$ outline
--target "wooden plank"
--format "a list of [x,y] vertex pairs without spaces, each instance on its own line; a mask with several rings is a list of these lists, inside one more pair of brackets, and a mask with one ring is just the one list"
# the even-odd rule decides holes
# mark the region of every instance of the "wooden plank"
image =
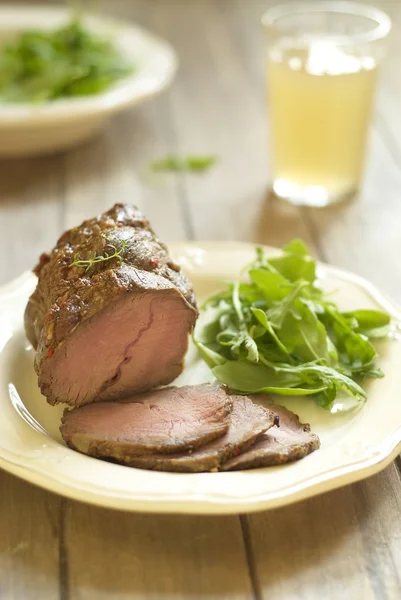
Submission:
[[[179,183],[177,177],[151,177],[148,172],[150,163],[172,152],[174,144],[174,134],[172,129],[169,107],[169,91],[165,91],[160,98],[152,99],[143,106],[135,107],[114,118],[107,124],[103,133],[95,140],[70,152],[66,157],[66,222],[69,227],[112,206],[116,202],[132,202],[143,210],[160,236],[166,240],[176,240],[185,239],[191,233],[181,215],[181,198],[177,192]],[[135,19],[152,29],[154,24],[158,19],[158,12],[151,10],[146,2],[139,0],[131,3],[118,2],[103,7],[114,16]]]
[[161,177],[151,181],[146,173],[149,162],[169,152],[169,135],[165,125],[168,115],[166,109],[165,98],[152,100],[147,106],[131,110],[113,119],[98,138],[69,152],[65,159],[65,171],[66,193],[65,204],[66,226],[70,227],[109,208],[116,202],[126,202],[133,203],[140,207],[151,221],[158,234],[163,238],[169,240],[184,239],[187,235],[185,224],[180,217],[180,203],[176,190],[177,182],[175,176],[165,179]]
[[[52,600],[59,595],[59,545],[58,538],[60,519],[60,499],[0,470],[0,598],[6,600],[37,600]],[[10,280],[25,270],[32,268],[41,252],[49,248],[61,229],[62,190],[60,184],[60,158],[54,157],[20,160],[0,161],[0,221],[2,233],[0,240],[0,283]]]
[[325,259],[339,266],[356,272],[369,279],[397,301],[401,301],[400,289],[398,283],[401,276],[401,266],[399,261],[393,259],[401,250],[398,224],[401,213],[400,195],[401,183],[401,172],[393,160],[390,152],[377,130],[373,130],[371,144],[364,182],[358,199],[350,203],[331,207],[327,209],[306,211],[316,243],[322,248]]
[[399,59],[401,51],[401,41],[399,33],[401,29],[401,4],[392,0],[381,0],[377,5],[390,15],[393,23],[393,30],[390,38],[386,55],[382,65],[379,91],[377,104],[378,122],[381,134],[385,139],[395,161],[401,170],[401,125],[399,117],[399,106],[401,95],[401,88],[400,65]]
[[53,495],[26,483],[4,472],[0,471],[0,578],[0,599],[5,600],[53,600],[59,597],[59,551],[60,499]]
[[[348,488],[305,503],[296,509],[293,525],[304,545],[293,544],[290,562],[312,568],[319,554],[331,557],[325,563],[324,573],[314,570],[314,585],[317,596],[323,593],[327,598],[336,598],[340,592],[342,597],[353,599],[359,593],[364,598],[397,598],[401,595],[400,568],[401,537],[396,524],[401,506],[400,476],[396,466],[392,465],[382,474]],[[401,275],[397,261],[389,260],[389,249],[396,253],[401,250],[398,227],[401,210],[397,191],[401,185],[401,174],[377,129],[373,133],[365,180],[358,199],[346,205],[334,207],[321,211],[312,209],[305,211],[316,245],[326,260],[365,276],[399,300],[400,292],[396,283]],[[270,582],[263,578],[263,572],[276,566],[271,555],[267,559],[268,548],[262,544],[258,532],[262,524],[253,518],[251,529],[256,541],[257,571],[261,578],[264,597],[270,594]],[[289,597],[309,597],[305,580],[303,589],[298,577],[297,582],[287,568],[288,577],[276,582]],[[282,526],[289,513],[284,510],[277,515]],[[277,531],[269,529],[271,539],[276,537]],[[303,595],[299,595],[301,587]]]
[[364,483],[347,487],[304,502],[267,513],[248,517],[252,538],[252,553],[254,557],[257,586],[260,599],[283,598],[287,600],[309,600],[317,598],[352,600],[359,598],[366,600],[382,598],[394,600],[400,597],[400,556],[401,528],[398,516],[401,509],[401,491],[398,474],[393,464],[386,471]]
[[69,553],[69,566],[71,597],[75,600],[158,600],[165,597],[171,600],[182,600],[190,598],[213,600],[243,600],[252,598],[242,541],[239,520],[234,517],[213,518],[209,517],[140,515],[103,510],[76,503],[70,503],[67,522],[66,541]]
[[55,157],[18,160],[6,160],[0,161],[0,224],[2,231],[0,238],[0,284],[14,278],[26,270],[31,270],[41,253],[52,246],[61,230],[62,210],[61,197],[62,193],[60,177],[56,176],[60,173],[60,157]]

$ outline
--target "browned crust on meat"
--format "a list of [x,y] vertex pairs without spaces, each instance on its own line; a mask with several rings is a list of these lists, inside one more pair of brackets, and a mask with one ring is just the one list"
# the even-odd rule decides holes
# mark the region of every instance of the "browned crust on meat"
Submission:
[[72,436],[65,433],[66,421],[66,413],[71,412],[67,409],[64,413],[60,430],[65,441],[69,447],[80,452],[96,458],[111,458],[119,462],[126,463],[132,458],[144,455],[149,455],[156,452],[168,455],[177,452],[186,451],[190,452],[206,444],[223,436],[227,431],[229,427],[229,417],[232,407],[232,403],[227,402],[226,406],[220,410],[222,422],[220,425],[210,429],[201,434],[183,439],[171,438],[165,444],[155,446],[148,444],[144,444],[129,442],[130,443],[92,439],[85,435],[76,434]]
[[[54,249],[48,254],[42,254],[34,271],[39,277],[38,284],[28,303],[25,313],[25,329],[29,340],[37,351],[35,359],[35,369],[39,375],[39,384],[43,393],[47,395],[46,384],[40,380],[40,369],[43,360],[50,360],[59,347],[68,339],[78,325],[89,319],[109,304],[128,292],[149,291],[177,294],[193,313],[193,325],[198,314],[193,290],[189,281],[169,256],[167,248],[154,233],[144,215],[136,208],[130,205],[116,204],[113,208],[96,218],[85,221],[79,226],[65,232],[59,239]],[[127,245],[121,257],[96,264],[88,271],[80,267],[70,267],[76,254],[81,259],[87,259],[94,255],[101,255],[110,250],[110,243],[119,252],[123,243]],[[50,396],[49,400],[52,404],[55,400]]]
[[[230,417],[233,406],[233,400],[228,396],[219,399],[222,403],[213,414],[214,424],[210,424],[210,428],[201,433],[183,438],[170,437],[164,440],[162,444],[146,443],[133,440],[129,442],[116,440],[102,440],[85,432],[76,432],[69,430],[69,420],[78,411],[88,410],[92,411],[99,407],[101,403],[96,404],[96,408],[87,406],[64,410],[60,430],[64,440],[69,447],[82,453],[97,458],[110,458],[118,462],[126,463],[135,457],[157,453],[169,455],[178,452],[191,452],[202,446],[222,437],[227,432],[230,425]],[[119,403],[113,403],[114,407]],[[163,388],[167,390],[174,388]]]
[[[250,424],[248,432],[239,440],[234,443],[224,443],[224,438],[221,438],[201,448],[193,454],[189,453],[165,456],[160,454],[153,454],[141,457],[136,456],[122,462],[132,467],[161,471],[178,472],[197,472],[218,471],[227,460],[253,445],[260,435],[264,433],[274,425],[274,413],[260,406],[254,405],[253,410],[259,412],[257,418]],[[242,402],[245,397],[230,396],[234,403],[234,411],[236,401]]]
[[245,440],[235,446],[224,446],[215,453],[210,453],[206,451],[202,457],[191,460],[191,449],[186,457],[179,456],[159,455],[151,453],[147,456],[133,456],[127,459],[120,460],[116,459],[117,462],[133,467],[141,469],[168,472],[195,473],[198,472],[215,472],[219,471],[224,463],[238,452],[242,452],[252,446],[255,442],[257,438],[264,431],[259,431],[253,438]]
[[[233,470],[241,470],[264,467],[281,465],[300,460],[316,450],[320,448],[320,440],[318,436],[312,432],[309,424],[301,423],[299,416],[282,406],[269,404],[269,409],[273,411],[279,418],[279,427],[275,426],[259,438],[256,442],[250,449],[236,457],[229,460],[222,466],[222,470],[226,471]],[[279,428],[286,428],[286,431],[290,431],[284,443],[277,443],[276,438],[280,433]],[[295,431],[291,435],[291,428],[295,427]],[[287,429],[290,423],[292,425],[290,429]]]

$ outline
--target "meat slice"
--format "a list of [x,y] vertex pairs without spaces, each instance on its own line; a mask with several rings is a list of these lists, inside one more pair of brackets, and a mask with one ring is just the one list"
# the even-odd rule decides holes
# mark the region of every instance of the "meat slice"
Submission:
[[[89,220],[63,234],[50,254],[43,254],[34,270],[38,277],[38,284],[28,303],[25,313],[25,327],[28,338],[36,349],[35,364],[40,389],[51,404],[62,402],[77,406],[97,400],[104,401],[118,399],[173,381],[181,372],[188,343],[188,334],[192,331],[197,315],[194,293],[188,280],[169,256],[166,246],[157,238],[143,214],[132,206],[118,204],[98,218]],[[79,261],[90,261],[82,265]]]
[[195,472],[215,471],[220,469],[227,459],[240,453],[240,451],[253,443],[259,435],[274,425],[275,415],[261,406],[254,404],[251,399],[244,396],[230,396],[233,402],[230,426],[227,433],[222,437],[190,452],[183,452],[170,455],[159,453],[133,457],[125,462],[131,466],[144,469],[150,469],[162,471]]
[[223,465],[222,470],[226,471],[248,469],[282,464],[302,459],[307,455],[320,447],[320,441],[317,435],[311,432],[309,424],[305,424],[301,423],[298,416],[282,406],[270,404],[269,409],[273,411],[279,419],[279,425],[272,428],[267,432],[260,436],[254,445],[243,453],[226,461]]
[[135,455],[145,455],[155,452],[162,454],[192,449],[224,435],[229,428],[232,399],[220,388],[206,384],[197,386],[171,387],[149,392],[134,397],[134,401],[118,402],[99,402],[65,411],[60,429],[64,439],[69,446],[81,452],[95,457],[110,458],[123,462]]

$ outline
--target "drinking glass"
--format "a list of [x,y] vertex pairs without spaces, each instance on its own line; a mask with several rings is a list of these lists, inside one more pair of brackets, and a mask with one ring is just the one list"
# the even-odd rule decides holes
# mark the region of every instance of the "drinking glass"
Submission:
[[299,1],[282,4],[267,11],[261,18],[267,40],[266,66],[267,70],[269,120],[272,166],[272,187],[275,194],[297,205],[324,206],[351,197],[357,189],[362,174],[378,68],[385,52],[385,42],[391,28],[391,20],[385,13],[373,7],[350,2],[317,0],[308,2]]

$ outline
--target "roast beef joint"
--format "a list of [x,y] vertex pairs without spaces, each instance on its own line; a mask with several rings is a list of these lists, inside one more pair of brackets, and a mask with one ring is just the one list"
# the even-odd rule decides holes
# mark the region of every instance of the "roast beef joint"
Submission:
[[49,255],[43,255],[35,270],[38,277],[38,284],[28,303],[25,314],[25,326],[28,338],[36,350],[35,366],[41,391],[51,405],[61,402],[76,406],[94,401],[119,399],[173,381],[181,372],[190,334],[197,317],[195,297],[189,281],[169,256],[166,246],[157,238],[146,219],[136,208],[118,204],[98,218],[85,221],[82,225],[63,234]]

